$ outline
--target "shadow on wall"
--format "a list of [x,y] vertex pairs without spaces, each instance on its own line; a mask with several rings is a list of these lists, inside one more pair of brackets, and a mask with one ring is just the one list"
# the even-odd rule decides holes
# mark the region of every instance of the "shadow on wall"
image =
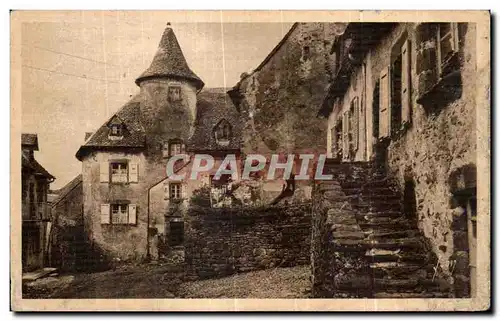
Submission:
[[111,257],[106,254],[104,250],[91,243],[88,237],[85,233],[83,226],[55,226],[53,230],[50,251],[50,266],[59,268],[62,271],[92,272],[108,270],[112,267],[111,261]]

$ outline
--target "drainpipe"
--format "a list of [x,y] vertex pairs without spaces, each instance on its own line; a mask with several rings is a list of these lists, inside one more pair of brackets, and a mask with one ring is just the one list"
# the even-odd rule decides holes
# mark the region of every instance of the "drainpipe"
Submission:
[[149,233],[150,213],[150,192],[152,188],[156,186],[169,177],[167,175],[160,180],[156,182],[148,188],[147,195],[147,232],[146,237],[147,235],[146,255],[145,261],[149,263],[151,259],[150,248]]

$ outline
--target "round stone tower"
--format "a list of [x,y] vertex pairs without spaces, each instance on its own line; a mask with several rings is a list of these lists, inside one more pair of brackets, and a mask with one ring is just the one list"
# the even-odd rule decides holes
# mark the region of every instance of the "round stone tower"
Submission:
[[149,68],[136,79],[136,84],[140,87],[141,95],[141,110],[142,122],[145,128],[149,147],[156,149],[172,140],[179,140],[186,142],[193,132],[196,115],[196,95],[204,86],[203,81],[190,69],[169,22],[160,41],[157,51]]

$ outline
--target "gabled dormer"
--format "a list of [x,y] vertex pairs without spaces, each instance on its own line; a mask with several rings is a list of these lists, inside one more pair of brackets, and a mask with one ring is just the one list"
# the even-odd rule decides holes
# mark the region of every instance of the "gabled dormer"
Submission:
[[125,124],[118,116],[114,115],[107,124],[108,130],[109,128],[108,138],[111,140],[119,140],[123,139],[124,136],[127,129]]
[[223,119],[213,128],[213,133],[216,143],[220,145],[221,146],[228,146],[232,135],[232,127],[229,122],[225,119]]

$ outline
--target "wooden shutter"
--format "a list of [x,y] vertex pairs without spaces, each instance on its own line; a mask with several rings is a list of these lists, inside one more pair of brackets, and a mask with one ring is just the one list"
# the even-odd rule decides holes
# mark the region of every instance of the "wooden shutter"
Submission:
[[411,123],[411,67],[410,44],[409,40],[406,40],[401,49],[402,59],[401,89],[401,93],[402,115],[402,125]]
[[352,130],[354,150],[358,151],[359,139],[359,112],[360,114],[359,105],[359,98],[355,96],[353,103],[353,116],[352,123],[353,127]]
[[342,124],[343,124],[342,132],[343,150],[343,159],[346,160],[349,158],[349,126],[348,121],[349,123],[349,117],[348,112],[344,112]]
[[132,224],[135,225],[137,220],[137,208],[136,204],[129,204],[128,207],[128,224]]
[[100,182],[109,182],[109,163],[107,162],[104,162],[100,163]]
[[101,224],[110,224],[110,204],[101,204]]
[[138,182],[138,163],[132,162],[130,163],[129,164],[129,182],[136,183]]
[[180,184],[179,187],[180,185],[181,192],[180,194],[182,199],[186,199],[187,197],[187,184]]
[[390,67],[388,66],[381,71],[380,78],[380,93],[379,100],[380,98],[379,119],[379,137],[381,138],[390,136],[390,121],[391,109],[390,111],[391,104]]
[[332,158],[336,158],[337,154],[337,144],[338,144],[337,140],[336,129],[336,125],[335,125],[331,128],[330,132],[331,136],[331,150]]
[[164,185],[164,199],[167,200],[170,198],[169,189],[169,184],[167,181]]

